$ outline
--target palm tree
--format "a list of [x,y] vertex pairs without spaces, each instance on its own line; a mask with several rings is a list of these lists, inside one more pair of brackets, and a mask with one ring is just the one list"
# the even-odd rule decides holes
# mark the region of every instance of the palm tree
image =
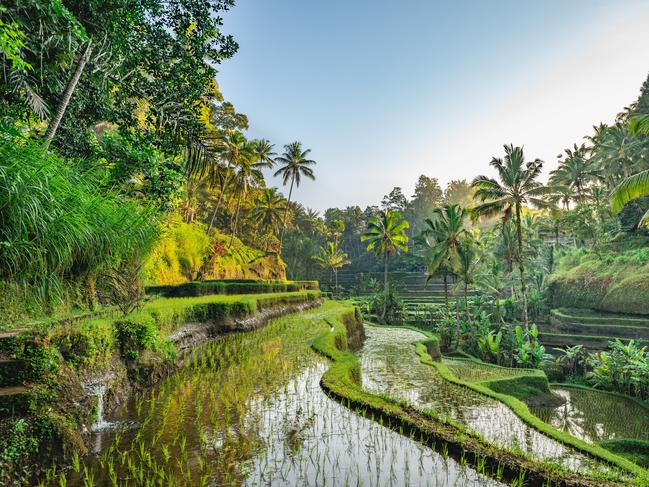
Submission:
[[523,250],[522,209],[527,202],[539,207],[547,206],[540,197],[548,193],[548,189],[542,186],[537,180],[542,168],[543,162],[539,159],[526,162],[522,147],[515,147],[511,145],[504,145],[505,159],[493,158],[490,164],[497,170],[500,181],[486,176],[478,176],[472,181],[472,186],[475,190],[474,198],[482,202],[472,210],[474,217],[501,215],[504,221],[508,221],[513,216],[516,229],[518,251],[517,258],[520,276],[521,292],[523,303],[523,321],[526,331],[528,327],[528,313]]
[[630,176],[634,171],[638,143],[631,135],[626,125],[619,123],[609,127],[600,127],[596,136],[591,139],[596,142],[592,149],[594,161],[599,164],[610,188],[620,181],[620,176],[624,179]]
[[226,165],[215,170],[218,175],[217,179],[219,183],[220,191],[218,199],[211,216],[207,231],[208,236],[212,228],[218,211],[225,195],[226,188],[232,176],[232,168],[238,165],[242,159],[250,159],[253,155],[253,147],[240,132],[230,132],[220,141],[220,153],[222,158],[226,163]]
[[459,267],[459,249],[462,239],[467,238],[468,232],[464,227],[467,215],[466,210],[458,205],[453,204],[434,209],[432,217],[424,220],[425,228],[417,238],[417,242],[424,248],[423,256],[427,265],[428,281],[438,273],[442,273],[444,285],[445,303],[447,309],[449,308],[448,293],[448,277],[449,273],[453,274]]
[[578,147],[575,143],[573,149],[565,149],[565,155],[563,160],[559,161],[559,166],[550,173],[550,185],[569,188],[575,192],[579,202],[583,202],[584,194],[587,184],[594,179],[598,177],[598,166],[587,158],[587,154],[588,150],[584,143]]
[[351,262],[348,259],[348,255],[343,251],[333,242],[327,242],[327,245],[320,248],[320,254],[313,257],[314,260],[320,264],[323,268],[331,270],[335,277],[335,292],[338,288],[338,280],[337,278],[338,270]]
[[259,162],[266,164],[265,167],[272,168],[275,163],[274,157],[277,153],[273,152],[274,144],[272,144],[266,139],[261,139],[256,142],[254,152],[256,155]]
[[264,179],[261,169],[272,164],[265,160],[260,160],[256,150],[257,142],[248,142],[242,149],[238,164],[238,168],[234,180],[238,190],[238,195],[235,216],[233,223],[230,241],[231,246],[237,231],[241,202],[246,195],[250,186],[257,184],[262,183]]
[[258,198],[251,215],[252,220],[257,224],[261,225],[264,231],[270,231],[276,233],[283,214],[287,206],[286,201],[282,195],[278,193],[277,188],[265,188]]
[[[306,158],[311,151],[310,149],[303,150],[300,142],[296,141],[284,146],[284,153],[274,160],[283,165],[274,173],[275,178],[280,175],[283,179],[283,184],[285,187],[290,179],[290,187],[288,199],[288,205],[291,202],[292,192],[294,184],[299,187],[302,176],[315,180],[315,176],[311,166],[315,165],[316,161]],[[282,244],[286,223],[286,216],[287,210],[285,211],[280,238],[280,249]]]
[[378,258],[383,257],[384,263],[384,296],[383,309],[381,318],[384,319],[387,311],[388,285],[388,262],[390,257],[394,254],[400,251],[406,252],[408,249],[408,238],[405,232],[409,227],[409,223],[403,219],[400,212],[392,210],[381,210],[377,216],[371,217],[368,221],[366,232],[360,236],[361,242],[367,242],[367,251],[374,251]]
[[458,248],[458,266],[456,270],[456,274],[462,283],[464,296],[467,321],[471,320],[470,310],[468,303],[468,287],[475,282],[476,272],[480,258],[475,240],[470,235],[462,239]]
[[[645,170],[631,176],[624,180],[611,192],[610,199],[613,210],[618,213],[623,209],[626,204],[635,199],[645,196],[649,196],[649,170]],[[649,211],[647,211],[641,220],[641,224],[646,223],[649,219]]]

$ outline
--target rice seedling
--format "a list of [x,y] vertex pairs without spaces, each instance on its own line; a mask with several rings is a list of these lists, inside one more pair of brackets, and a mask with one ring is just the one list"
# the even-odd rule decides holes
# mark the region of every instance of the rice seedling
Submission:
[[86,485],[95,481],[103,485],[354,485],[500,485],[467,466],[439,454],[407,435],[401,435],[331,400],[320,388],[319,381],[329,364],[310,350],[311,339],[330,328],[323,318],[335,319],[345,308],[340,304],[326,303],[322,308],[272,321],[267,327],[204,345],[196,351],[198,359],[148,392],[142,393],[124,405],[114,418],[131,427],[102,431],[105,447],[103,453],[84,459],[82,473],[68,472],[68,485]]

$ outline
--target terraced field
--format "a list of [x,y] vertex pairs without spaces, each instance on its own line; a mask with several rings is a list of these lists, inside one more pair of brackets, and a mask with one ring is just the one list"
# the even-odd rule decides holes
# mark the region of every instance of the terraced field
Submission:
[[649,317],[637,315],[629,315],[599,312],[594,310],[561,308],[551,310],[549,322],[539,324],[541,341],[551,353],[555,348],[582,344],[590,351],[597,351],[606,349],[608,342],[617,338],[626,341],[633,339],[649,343]]
[[[405,303],[406,311],[405,320],[410,323],[419,324],[428,319],[431,307],[444,304],[445,300],[444,285],[442,279],[435,279],[428,281],[426,273],[421,272],[390,273],[390,280],[397,288],[399,296]],[[347,290],[358,289],[363,276],[379,280],[383,279],[382,273],[371,273],[365,274],[340,272],[338,278],[339,286]],[[449,301],[454,302],[459,298],[463,298],[463,293],[456,289],[454,282],[449,282],[448,289]],[[321,285],[325,288],[329,287],[334,283],[322,278]],[[470,290],[468,295],[473,296],[476,291]],[[370,297],[362,295],[358,297]]]

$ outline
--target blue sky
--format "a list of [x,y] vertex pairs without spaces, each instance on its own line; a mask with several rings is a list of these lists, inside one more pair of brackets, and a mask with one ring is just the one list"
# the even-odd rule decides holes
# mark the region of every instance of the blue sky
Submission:
[[[473,178],[477,174],[490,173],[489,160],[502,152],[503,143],[524,144],[528,157],[545,159],[548,172],[556,165],[556,154],[589,133],[592,125],[613,120],[617,112],[636,99],[639,88],[649,72],[649,2],[638,0],[477,1],[289,0],[238,0],[236,7],[225,15],[225,32],[233,34],[241,46],[237,55],[220,66],[219,83],[225,97],[250,118],[249,138],[268,138],[277,146],[300,139],[317,162],[317,182],[305,181],[294,194],[304,205],[322,210],[332,206],[377,204],[394,186],[400,186],[410,196],[419,173],[438,178],[443,185],[451,179]],[[269,185],[280,185],[282,181],[270,179]]]

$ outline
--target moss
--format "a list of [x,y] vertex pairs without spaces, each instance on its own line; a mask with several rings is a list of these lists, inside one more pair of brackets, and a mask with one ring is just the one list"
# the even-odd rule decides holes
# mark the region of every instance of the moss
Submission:
[[568,307],[589,308],[603,311],[649,315],[649,300],[643,298],[649,294],[649,248],[644,246],[625,250],[617,249],[599,258],[593,254],[581,253],[575,255],[569,254],[561,258],[557,270],[550,279],[549,292],[553,308]]

